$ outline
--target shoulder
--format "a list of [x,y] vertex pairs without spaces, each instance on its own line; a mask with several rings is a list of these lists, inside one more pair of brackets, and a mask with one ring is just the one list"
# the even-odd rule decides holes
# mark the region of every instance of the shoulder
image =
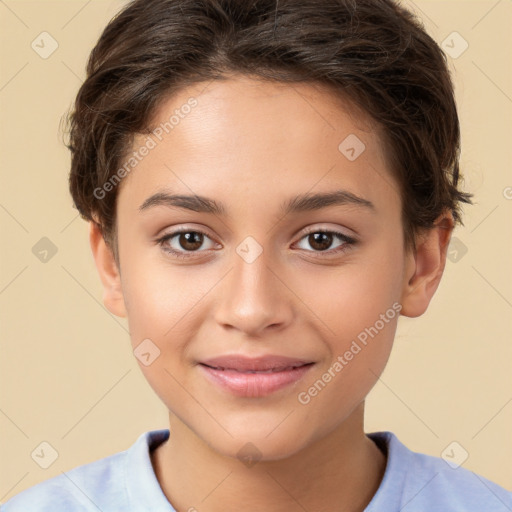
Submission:
[[147,453],[148,442],[151,435],[158,431],[142,433],[135,443],[129,449],[84,465],[79,466],[31,487],[17,494],[0,507],[0,512],[54,512],[58,511],[75,512],[106,510],[118,512],[130,510],[130,502],[126,482],[126,474],[129,469],[129,465],[136,463],[143,453]]
[[[429,455],[412,451],[408,448],[391,432],[377,432],[369,435],[372,439],[386,445],[388,450],[388,462],[382,482],[368,509],[373,511],[374,501],[378,504],[382,497],[389,499],[392,494],[399,509],[403,508],[409,512],[439,509],[454,512],[482,512],[510,512],[512,508],[512,492],[483,477],[457,464],[456,448],[447,452],[444,458]],[[379,510],[391,510],[386,507]]]
[[122,478],[123,463],[127,452],[121,452],[105,458],[69,470],[20,492],[0,507],[1,512],[50,512],[61,511],[72,512],[76,511],[103,510],[99,502],[105,499],[104,493],[108,491],[109,495],[115,495],[116,499],[123,502],[127,499],[119,485]]
[[96,499],[100,494],[103,482],[114,481],[118,480],[123,458],[123,452],[75,468],[42,482],[19,493],[12,498],[0,508],[1,512],[47,512],[59,510],[65,510],[71,512],[81,510],[102,510],[96,503]]

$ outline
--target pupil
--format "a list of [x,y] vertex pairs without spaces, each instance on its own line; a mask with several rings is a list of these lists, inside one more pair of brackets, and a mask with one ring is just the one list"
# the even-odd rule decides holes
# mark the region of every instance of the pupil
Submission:
[[[195,232],[189,232],[185,233],[182,233],[180,237],[180,246],[184,249],[191,250],[198,249],[202,244],[202,234]],[[185,244],[182,243],[183,239],[185,239]]]
[[332,242],[332,234],[326,233],[314,233],[309,236],[310,240],[309,242],[312,247],[320,251],[328,249]]

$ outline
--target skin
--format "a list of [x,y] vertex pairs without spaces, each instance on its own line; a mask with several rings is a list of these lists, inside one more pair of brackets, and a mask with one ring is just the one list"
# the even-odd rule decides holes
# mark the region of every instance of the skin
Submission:
[[[169,410],[171,438],[152,453],[152,463],[163,492],[179,512],[195,508],[201,512],[233,510],[265,511],[362,511],[376,492],[385,470],[386,457],[363,430],[364,400],[384,369],[393,344],[398,314],[308,403],[303,405],[296,398],[322,376],[361,333],[397,302],[403,315],[414,317],[424,314],[443,274],[454,219],[448,212],[439,217],[435,227],[418,235],[416,251],[404,251],[399,188],[389,169],[378,126],[351,105],[315,84],[276,84],[233,74],[225,80],[191,86],[161,104],[154,118],[154,127],[166,120],[193,95],[199,103],[124,179],[118,192],[117,215],[119,266],[94,223],[90,223],[90,244],[104,289],[104,304],[115,315],[128,318],[133,349],[149,337],[161,353],[148,367],[138,362],[145,377]],[[236,397],[209,383],[199,370],[198,361],[228,353],[251,355],[276,354],[313,360],[315,365],[301,381],[262,398]],[[322,210],[281,215],[280,202],[304,192],[326,192],[342,188],[373,203],[374,210],[351,204],[326,207]],[[224,203],[227,217],[158,205],[140,213],[139,206],[151,195],[165,188],[176,194],[198,194]],[[178,235],[166,245],[193,256],[181,260],[167,253],[156,240],[180,227],[207,232],[196,252]],[[335,237],[323,252],[305,232],[308,227],[339,231],[358,240],[337,254],[331,253],[344,243]],[[350,133],[358,136],[367,148],[355,161],[349,161],[337,148]],[[264,251],[249,264],[235,250],[247,236],[252,236]],[[249,468],[239,460],[236,453],[250,441],[262,458]],[[148,137],[141,135],[134,141],[134,150]]]

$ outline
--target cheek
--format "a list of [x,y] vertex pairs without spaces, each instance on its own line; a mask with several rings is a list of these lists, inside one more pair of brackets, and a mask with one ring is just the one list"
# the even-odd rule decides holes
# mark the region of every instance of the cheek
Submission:
[[[341,266],[337,269],[324,269],[323,273],[318,272],[313,276],[309,276],[302,286],[307,305],[324,324],[323,330],[330,339],[339,340],[329,344],[334,348],[341,350],[348,340],[356,338],[359,333],[372,326],[400,299],[401,281],[401,268],[399,260],[394,256],[381,251],[377,257],[367,256],[348,265]],[[395,310],[391,309],[385,320],[395,320]]]
[[[156,256],[153,250],[150,254],[129,253],[124,259],[125,279],[123,283],[123,292],[126,297],[128,322],[132,347],[135,356],[139,361],[139,366],[148,382],[162,401],[169,404],[169,397],[178,397],[183,391],[178,382],[185,383],[190,362],[190,358],[188,353],[190,341],[195,338],[204,318],[204,308],[205,298],[219,279],[215,272],[201,272],[200,267],[191,267],[175,265],[165,261],[164,257]],[[151,364],[146,365],[148,357],[137,357],[138,353],[147,353],[149,348]]]
[[[318,312],[324,305],[322,319],[329,328],[325,335],[324,342],[329,355],[324,364],[323,372],[330,371],[336,378],[325,377],[330,381],[336,382],[333,387],[341,386],[349,396],[362,398],[383,370],[391,351],[401,306],[395,298],[392,285],[388,288],[375,286],[377,282],[373,281],[373,286],[367,287],[353,276],[354,280],[346,280],[344,293],[339,291],[337,296],[331,293],[331,299],[324,304],[318,304]],[[333,368],[335,361],[340,363]]]
[[132,348],[143,375],[156,394],[171,409],[178,409],[181,402],[188,403],[180,383],[185,382],[184,377],[187,363],[185,359],[187,342],[194,333],[193,321],[194,317],[194,305],[201,299],[201,290],[194,289],[194,284],[189,275],[188,280],[184,271],[178,272],[169,266],[153,261],[145,266],[135,253],[125,259],[127,280],[123,285],[123,292],[128,297],[127,314]]
[[326,433],[347,419],[354,410],[365,398],[373,387],[384,370],[392,349],[401,304],[387,300],[387,296],[379,297],[362,293],[359,297],[354,296],[344,305],[345,309],[338,309],[338,315],[327,319],[334,333],[323,339],[329,350],[329,357],[323,363],[316,374],[297,391],[296,399],[303,412],[315,423],[314,430]]
[[166,339],[180,339],[176,334],[188,320],[189,313],[193,310],[194,306],[208,290],[207,283],[201,283],[200,279],[194,279],[194,270],[183,266],[172,265],[166,262],[163,256],[158,255],[155,259],[156,248],[145,253],[129,252],[124,259],[123,264],[125,279],[123,279],[123,290],[126,300],[132,343],[136,344],[141,336],[145,338]]
[[[315,280],[317,287],[322,293],[309,293],[308,307],[323,321],[317,323],[317,329],[324,333],[324,344],[328,349],[328,356],[318,374],[300,389],[304,394],[299,402],[312,409],[328,407],[338,411],[338,415],[346,415],[365,397],[383,371],[391,351],[401,306],[399,302],[401,271],[399,256],[386,246],[379,251],[360,260],[352,266],[341,267],[337,272],[326,273],[324,278]],[[337,417],[332,421],[338,421],[344,418]]]

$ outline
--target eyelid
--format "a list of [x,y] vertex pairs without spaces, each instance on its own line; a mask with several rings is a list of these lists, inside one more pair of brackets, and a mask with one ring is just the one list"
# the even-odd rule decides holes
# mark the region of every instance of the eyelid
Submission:
[[[170,231],[159,236],[154,239],[158,242],[165,240],[171,240],[179,235],[183,233],[198,233],[203,235],[213,243],[218,245],[219,243],[205,230],[201,228],[189,227],[178,226]],[[203,250],[199,251],[187,251],[191,254],[200,252],[204,252],[207,250]],[[186,251],[179,251],[182,252],[188,252]]]
[[[300,230],[298,234],[301,234],[300,239],[304,238],[303,237],[312,233],[322,232],[326,232],[340,235],[355,242],[358,240],[357,235],[353,234],[346,233],[342,228],[333,227],[329,227],[314,225],[306,227],[304,231]],[[351,233],[354,232],[350,229]]]
[[175,226],[169,227],[163,230],[163,233],[156,236],[154,240],[160,239],[165,237],[169,237],[174,236],[181,233],[195,232],[200,233],[206,236],[214,242],[215,238],[208,229],[201,227],[197,227],[193,225],[177,225]]

